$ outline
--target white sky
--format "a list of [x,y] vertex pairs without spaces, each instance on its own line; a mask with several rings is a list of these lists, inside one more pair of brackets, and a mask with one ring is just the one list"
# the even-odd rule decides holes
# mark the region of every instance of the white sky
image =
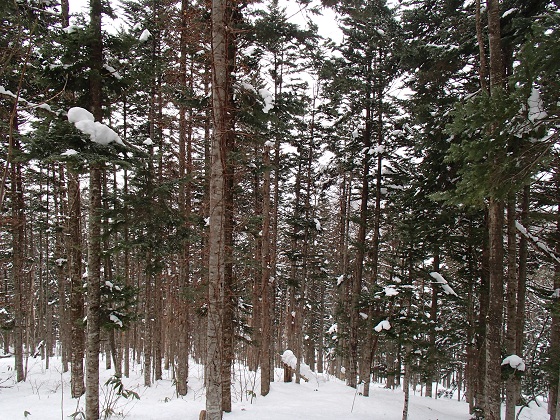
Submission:
[[[320,35],[326,38],[332,38],[335,42],[340,42],[342,38],[342,34],[338,27],[335,18],[335,14],[331,9],[327,8],[322,9],[323,16],[319,16],[310,14],[304,9],[294,0],[280,0],[281,7],[285,7],[287,15],[290,21],[304,27],[306,23],[306,16],[310,17],[312,21],[318,25]],[[82,12],[88,14],[89,0],[69,0],[70,14]],[[104,28],[110,30],[110,26],[119,27],[119,22],[111,22],[107,17],[104,21]],[[120,0],[109,0],[113,7],[120,5]],[[320,0],[314,0],[312,5],[320,5]],[[265,7],[264,1],[261,7]]]

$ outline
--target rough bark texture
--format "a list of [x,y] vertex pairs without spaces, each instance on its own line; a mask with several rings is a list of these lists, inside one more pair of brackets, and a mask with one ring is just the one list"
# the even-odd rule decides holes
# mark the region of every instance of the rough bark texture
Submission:
[[271,206],[270,191],[271,176],[270,161],[270,149],[265,144],[265,150],[263,156],[263,165],[265,169],[263,183],[263,204],[262,211],[263,215],[262,236],[261,281],[261,302],[262,306],[261,317],[261,389],[261,395],[266,396],[270,390],[270,380],[272,367],[271,358],[272,331],[271,308],[271,297],[272,293],[270,281],[271,272],[270,235]]
[[[427,366],[427,376],[425,397],[433,397],[432,387],[434,379],[437,379],[436,372],[436,331],[432,328],[429,338],[429,358]],[[430,320],[437,325],[438,293],[438,289],[439,285],[433,283],[432,288],[432,295],[430,311]],[[439,251],[436,246],[434,254],[433,269],[435,272],[439,272],[440,268],[440,262]]]
[[81,217],[81,199],[79,178],[77,173],[69,168],[67,181],[69,214],[68,225],[68,234],[66,237],[66,245],[68,256],[68,262],[70,281],[70,303],[71,347],[71,394],[73,398],[79,398],[85,391],[83,361],[85,346],[85,341],[83,321],[84,313],[84,304],[82,270]]
[[[485,416],[487,420],[495,420],[500,419],[501,396],[501,336],[503,320],[504,289],[503,280],[503,241],[504,207],[502,201],[492,196],[489,202],[488,230],[489,234],[489,279],[490,287],[488,313],[486,319],[487,323],[486,336],[486,369],[485,392]],[[500,20],[500,0],[487,0],[490,64],[490,91],[492,96],[503,89],[503,65],[501,43]],[[495,163],[498,168],[500,162],[497,157]]]
[[479,76],[481,89],[484,91],[488,91],[487,74],[488,74],[486,54],[485,51],[485,46],[482,28],[481,11],[481,0],[476,0],[476,9],[475,14],[476,28],[477,38],[479,50]]
[[[189,307],[186,297],[190,276],[190,238],[186,239],[179,263],[179,308],[177,312],[178,332],[176,378],[177,394],[184,396],[188,393],[187,380],[188,376],[189,316]],[[179,176],[187,181],[180,184],[179,189],[179,203],[187,224],[186,229],[190,229],[191,205],[191,189],[192,159],[190,135],[192,130],[187,122],[186,115],[187,109],[182,102],[179,106]],[[187,86],[186,74],[187,70],[186,60],[187,56],[187,12],[189,4],[188,0],[181,0],[181,34],[180,57],[180,83],[181,89],[186,90]]]
[[371,144],[371,110],[368,106],[366,110],[366,128],[364,134],[364,151],[363,164],[361,200],[360,211],[360,220],[357,241],[357,248],[355,272],[352,280],[350,318],[349,360],[347,384],[352,387],[357,387],[358,346],[358,330],[360,319],[359,311],[360,313],[359,303],[362,286],[362,282],[364,263],[366,241],[369,189],[369,181],[370,159],[368,154]]
[[222,418],[222,363],[223,354],[222,350],[225,260],[225,231],[226,227],[225,190],[225,170],[227,163],[227,138],[229,129],[228,102],[231,81],[228,72],[228,40],[227,31],[228,21],[226,0],[213,0],[211,17],[212,21],[212,77],[213,127],[214,131],[211,142],[211,171],[209,189],[209,262],[207,347],[206,376],[206,420],[217,420]]
[[12,267],[14,291],[14,346],[16,378],[17,382],[25,381],[25,373],[23,361],[23,347],[25,323],[27,319],[26,300],[25,298],[26,294],[24,261],[25,251],[25,232],[24,228],[25,224],[23,190],[21,163],[11,162],[11,184],[12,206],[12,247],[13,251],[12,262]]
[[501,202],[491,198],[489,206],[489,238],[490,244],[489,251],[490,287],[488,312],[486,318],[486,369],[485,392],[485,418],[489,420],[500,420],[501,394],[501,337],[503,318],[502,312],[504,304],[503,263],[503,206]]
[[[507,257],[508,263],[507,288],[507,320],[505,338],[506,355],[516,354],[517,322],[518,287],[517,264],[517,239],[515,221],[516,223],[516,202],[515,195],[513,194],[508,200],[507,209],[507,225],[508,253]],[[507,378],[506,385],[506,407],[505,420],[515,420],[515,410],[517,399],[517,386],[518,378],[515,374]]]
[[100,277],[101,255],[101,226],[100,222],[101,196],[101,169],[96,165],[90,169],[90,197],[88,243],[87,314],[86,364],[86,420],[95,420],[99,418],[99,359],[100,337]]
[[501,39],[500,12],[500,0],[487,0],[488,27],[489,41],[490,69],[490,85],[491,93],[493,93],[497,90],[503,89],[504,75],[504,71],[502,54]]
[[[371,275],[371,286],[374,288],[378,281],[379,265],[379,247],[381,219],[381,202],[382,196],[381,192],[382,174],[382,157],[380,153],[377,157],[376,167],[375,202],[373,221],[373,236],[371,241],[370,262],[372,272]],[[373,319],[373,308],[370,304],[368,311],[368,320],[367,345],[364,360],[364,373],[363,378],[365,381],[363,395],[369,397],[370,381],[374,351],[374,340],[373,335],[374,327],[371,323]],[[383,123],[381,103],[379,105],[377,139],[378,146],[383,146]],[[381,102],[381,92],[378,92],[378,100]]]
[[[557,420],[560,415],[559,407],[560,371],[560,318],[559,314],[560,300],[555,292],[553,301],[551,329],[551,347],[550,351],[551,357],[549,369],[550,369],[549,390],[549,412],[551,420]],[[555,177],[556,189],[558,198],[557,205],[556,236],[560,239],[560,168],[557,167]],[[554,268],[554,290],[560,289],[560,264],[555,261]],[[556,253],[560,251],[560,241],[557,241],[555,248]]]
[[[90,163],[88,235],[87,321],[86,358],[86,420],[95,420],[99,419],[99,359],[100,337],[100,292],[101,270],[101,212],[102,208],[101,195],[101,179],[102,171],[100,163]],[[90,56],[90,80],[91,110],[96,120],[101,121],[103,117],[102,108],[102,91],[101,70],[103,62],[101,25],[102,5],[101,0],[90,0],[90,22],[92,33]]]

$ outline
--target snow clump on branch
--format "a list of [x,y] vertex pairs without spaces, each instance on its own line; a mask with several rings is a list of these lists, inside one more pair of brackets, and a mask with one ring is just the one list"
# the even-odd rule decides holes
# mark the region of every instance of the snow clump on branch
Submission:
[[88,134],[93,142],[103,145],[107,145],[112,142],[124,145],[118,134],[109,127],[100,122],[96,122],[92,113],[81,107],[73,107],[68,110],[68,120],[76,126],[76,128],[85,134]]
[[510,367],[516,370],[521,371],[525,371],[525,364],[524,362],[519,356],[515,355],[510,355],[503,359],[501,366],[508,365],[508,363]]

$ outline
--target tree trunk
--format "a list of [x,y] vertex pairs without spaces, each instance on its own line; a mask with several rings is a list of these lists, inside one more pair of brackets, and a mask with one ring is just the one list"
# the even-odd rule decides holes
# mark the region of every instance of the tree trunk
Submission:
[[[100,162],[90,163],[88,239],[87,316],[86,365],[86,420],[95,420],[99,419],[99,359],[100,337],[100,293],[101,271],[101,212],[102,208],[101,191],[101,175],[102,171]],[[97,121],[101,121],[103,117],[102,108],[102,86],[101,71],[103,63],[103,53],[101,25],[102,5],[102,0],[90,0],[90,23],[92,30],[92,35],[90,55],[90,64],[91,68],[90,77],[91,111]]]
[[479,77],[480,85],[482,90],[487,92],[488,90],[487,74],[488,74],[486,54],[485,51],[485,45],[482,28],[481,11],[481,0],[476,0],[475,10],[476,31],[479,50]]
[[208,294],[207,358],[206,365],[206,420],[220,420],[222,416],[222,394],[223,336],[224,290],[226,255],[225,249],[226,223],[226,176],[225,171],[228,161],[228,137],[231,133],[229,100],[231,92],[231,78],[229,73],[228,58],[229,39],[228,32],[229,21],[227,0],[213,0],[211,13],[212,25],[212,74],[213,134],[211,142],[211,169],[209,189],[209,256],[208,269],[209,273]]
[[[427,371],[427,375],[425,397],[433,397],[432,388],[434,379],[437,378],[436,373],[436,336],[435,325],[437,325],[438,293],[439,284],[432,284],[432,295],[430,311],[430,320],[434,323],[431,329],[429,337],[429,351]],[[437,246],[434,253],[433,268],[434,272],[439,272],[440,268],[439,266],[440,262],[439,250]]]
[[[484,414],[487,420],[500,420],[501,396],[501,336],[503,321],[504,288],[503,281],[503,241],[504,207],[502,202],[495,197],[491,197],[488,206],[489,216],[488,222],[489,244],[489,280],[490,286],[486,336],[486,369],[485,392],[486,405]],[[503,65],[501,43],[500,20],[500,0],[487,0],[490,64],[490,82],[491,96],[503,90]],[[496,157],[495,164],[498,168],[500,163]]]
[[81,200],[79,176],[76,171],[69,168],[67,185],[68,191],[68,235],[66,235],[66,246],[68,254],[68,264],[70,280],[70,314],[71,336],[72,340],[71,349],[71,394],[73,398],[79,398],[85,391],[83,362],[85,347],[85,341],[83,321],[84,315],[84,304],[82,270],[81,218]]
[[490,288],[488,312],[486,318],[486,367],[485,390],[485,418],[489,420],[499,420],[501,404],[501,337],[503,316],[502,312],[504,304],[503,263],[503,225],[504,219],[502,203],[495,199],[490,199],[489,210],[489,275]]
[[368,213],[369,185],[369,175],[370,165],[369,150],[371,146],[371,107],[366,108],[366,128],[363,136],[364,150],[362,174],[362,184],[359,227],[356,247],[357,247],[356,255],[355,270],[352,282],[351,296],[349,346],[349,361],[347,383],[350,386],[355,388],[357,384],[358,346],[358,331],[360,320],[360,311],[359,304],[361,292],[365,253]]
[[[554,288],[553,301],[551,313],[552,322],[551,323],[550,351],[551,357],[550,363],[549,396],[549,412],[551,420],[556,420],[560,415],[560,411],[558,411],[559,402],[560,376],[560,358],[559,354],[560,350],[560,293],[558,293],[560,289],[560,263],[554,261]],[[555,252],[560,252],[560,241],[557,239],[560,238],[560,167],[556,167],[555,184],[557,201],[556,240]]]
[[101,251],[101,225],[100,221],[101,211],[101,169],[97,164],[93,164],[90,170],[90,195],[89,214],[88,247],[87,308],[87,330],[86,353],[86,420],[95,420],[99,418],[99,360],[100,338],[100,281]]
[[409,404],[410,386],[412,373],[411,370],[411,364],[410,359],[411,347],[408,343],[405,347],[405,373],[403,381],[403,385],[404,399],[403,409],[402,420],[408,420]]
[[263,220],[262,229],[261,283],[260,287],[261,301],[262,308],[261,313],[261,395],[266,396],[270,390],[270,380],[272,367],[271,360],[272,329],[271,308],[271,297],[272,293],[270,281],[271,274],[270,234],[271,209],[270,188],[271,179],[270,156],[270,151],[268,145],[264,145],[263,161],[264,173],[262,198],[263,202],[262,209]]
[[[177,313],[178,331],[176,379],[177,393],[182,396],[186,395],[188,391],[187,382],[188,378],[189,336],[189,305],[187,299],[187,290],[190,278],[190,255],[191,241],[187,237],[179,261],[179,278],[178,282],[179,306]],[[180,183],[179,190],[179,204],[184,216],[187,231],[190,227],[191,205],[192,148],[191,141],[192,125],[191,121],[192,115],[189,115],[189,121],[187,121],[186,114],[187,110],[182,101],[179,105],[179,176],[185,181]],[[180,55],[180,85],[184,92],[187,87],[187,80],[186,76],[187,68],[187,43],[188,25],[187,12],[189,4],[188,0],[181,0],[181,32]],[[190,89],[194,88],[191,83]]]
[[[14,345],[16,378],[17,382],[25,381],[25,373],[23,360],[24,344],[23,346],[25,325],[27,316],[26,303],[26,279],[24,263],[25,257],[25,221],[23,191],[22,174],[22,168],[19,162],[11,161],[11,185],[12,207],[12,247],[13,251],[12,260],[12,271],[14,291]],[[14,140],[14,147],[17,147],[17,141]]]
[[[371,241],[371,259],[370,263],[372,271],[371,278],[371,288],[375,287],[378,283],[379,263],[379,248],[381,220],[381,202],[382,196],[381,192],[382,174],[382,158],[381,153],[378,153],[377,160],[375,192],[375,203],[373,219],[373,237]],[[373,317],[373,307],[371,304],[368,310],[368,318],[367,345],[365,350],[364,363],[364,374],[362,375],[364,380],[364,385],[363,396],[369,396],[371,377],[372,361],[374,353],[374,339],[373,337],[374,325],[372,325]],[[382,94],[381,89],[378,93],[379,106],[378,115],[378,125],[377,136],[379,149],[383,144]]]
[[[515,194],[510,194],[507,205],[507,225],[508,251],[507,258],[508,264],[507,287],[507,316],[506,323],[505,344],[507,356],[516,354],[517,328],[518,323],[516,318],[517,314],[518,286],[517,263],[517,239],[515,221],[516,223],[516,203]],[[505,420],[515,420],[515,408],[518,397],[517,392],[517,385],[518,379],[517,375],[513,374],[506,380],[506,405]]]

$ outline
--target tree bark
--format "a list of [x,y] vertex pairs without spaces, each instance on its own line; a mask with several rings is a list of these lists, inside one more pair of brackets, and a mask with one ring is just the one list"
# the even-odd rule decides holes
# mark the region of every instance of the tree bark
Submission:
[[[507,257],[508,264],[507,285],[506,330],[505,337],[506,356],[516,354],[517,327],[518,323],[516,318],[517,314],[518,296],[517,254],[517,239],[515,221],[516,223],[516,203],[515,194],[510,194],[507,205],[507,232],[508,244],[507,248],[508,252]],[[517,375],[513,374],[506,380],[506,405],[505,420],[514,420],[516,415],[515,408],[518,397],[517,392]]]
[[[182,396],[186,395],[188,391],[187,383],[189,363],[189,305],[187,299],[187,294],[190,278],[190,262],[191,240],[187,237],[179,261],[179,308],[177,312],[178,320],[178,331],[176,379],[177,393]],[[182,179],[179,188],[179,204],[185,220],[185,228],[188,232],[191,227],[191,197],[192,183],[191,179],[192,173],[192,153],[191,136],[192,130],[191,121],[192,115],[187,122],[187,109],[181,101],[179,109],[179,175]],[[188,0],[181,0],[181,31],[180,54],[180,85],[184,92],[187,87],[187,42],[188,26],[187,13],[189,4]]]
[[262,230],[261,283],[260,287],[262,308],[261,313],[261,395],[266,396],[270,390],[270,380],[272,367],[271,360],[272,331],[271,306],[271,297],[272,293],[270,281],[271,274],[270,233],[271,209],[270,187],[271,181],[270,154],[269,146],[265,145],[265,149],[263,155],[264,174],[262,199],[263,199],[262,213],[263,217]]
[[[432,295],[430,311],[430,320],[434,323],[431,329],[429,337],[429,350],[425,397],[433,397],[432,391],[434,378],[437,378],[436,373],[436,333],[435,328],[437,315],[438,303],[438,284],[432,284]],[[434,254],[433,267],[434,272],[439,272],[440,268],[440,262],[439,249],[436,245]]]
[[[378,284],[379,262],[379,250],[381,219],[381,202],[382,196],[381,192],[382,176],[382,156],[379,152],[376,159],[375,192],[375,204],[373,218],[373,236],[371,242],[371,284],[372,289]],[[364,363],[364,371],[363,379],[365,380],[363,394],[365,396],[369,396],[370,382],[373,356],[374,352],[374,340],[373,336],[374,326],[372,325],[373,315],[373,307],[371,304],[368,310],[368,318],[367,345],[365,350]],[[377,146],[383,146],[383,121],[382,98],[382,87],[380,86],[377,94],[379,103],[378,105],[377,132]]]
[[[362,281],[365,255],[368,214],[369,186],[369,177],[370,165],[369,150],[371,146],[371,107],[367,106],[365,115],[366,127],[363,135],[364,153],[363,158],[361,198],[359,229],[358,229],[356,258],[354,275],[352,280],[351,297],[350,320],[349,357],[347,384],[355,388],[357,384],[358,348],[358,331],[360,319],[360,311],[359,304],[362,286]],[[368,103],[372,99],[368,96]]]
[[231,112],[229,101],[231,90],[231,77],[229,73],[228,58],[229,37],[228,32],[229,18],[227,14],[228,0],[213,0],[211,13],[212,25],[212,73],[213,135],[211,141],[211,169],[209,189],[209,261],[207,346],[206,377],[206,420],[220,420],[222,416],[222,396],[223,336],[224,290],[226,255],[225,249],[226,211],[226,176],[225,172],[228,160],[228,137],[231,129],[229,112]]
[[403,381],[403,385],[404,399],[402,420],[407,420],[409,411],[409,404],[410,384],[412,375],[411,368],[410,356],[411,350],[411,345],[406,343],[405,348],[405,373]]
[[[100,293],[101,271],[101,213],[102,209],[101,190],[101,184],[102,164],[93,161],[90,165],[88,233],[88,266],[87,289],[87,329],[86,352],[86,420],[95,420],[99,419],[99,360],[100,338]],[[101,121],[103,117],[102,108],[102,86],[101,71],[103,63],[103,51],[101,25],[102,7],[102,0],[90,0],[90,23],[92,30],[92,36],[90,48],[90,79],[91,111],[97,121]]]
[[484,39],[483,35],[481,13],[481,0],[476,0],[475,9],[475,17],[477,38],[479,50],[479,78],[481,89],[486,92],[488,92],[488,84],[487,79],[488,73]]
[[[489,214],[488,222],[489,242],[489,278],[490,288],[486,335],[486,347],[485,416],[487,420],[500,420],[501,396],[501,336],[503,321],[504,288],[503,281],[503,240],[504,206],[502,201],[495,197],[490,197],[488,210]],[[501,43],[500,14],[500,0],[487,0],[490,64],[490,94],[494,95],[503,90],[503,65]],[[496,157],[495,164],[498,168],[500,163]]]
[[67,226],[68,234],[66,237],[66,246],[68,254],[68,270],[70,278],[70,314],[71,336],[72,340],[71,349],[71,394],[73,398],[79,398],[85,391],[83,362],[85,346],[85,341],[83,321],[84,315],[84,304],[82,270],[81,217],[81,200],[79,176],[76,171],[69,168],[67,185],[68,191],[68,197],[69,217]]
[[[12,260],[12,271],[14,291],[14,345],[16,378],[17,382],[25,381],[25,373],[23,361],[24,343],[24,333],[27,314],[26,295],[26,278],[24,265],[25,255],[25,220],[23,190],[22,173],[22,168],[19,162],[11,161],[11,185],[12,207],[12,247],[13,251]],[[16,140],[13,140],[14,147],[18,146]]]
[[[560,415],[559,407],[560,371],[560,357],[558,356],[560,351],[560,299],[559,295],[560,289],[560,264],[555,260],[554,267],[554,276],[553,285],[554,289],[553,300],[551,315],[552,320],[551,325],[550,350],[551,358],[550,362],[549,397],[549,412],[551,420],[556,420]],[[556,167],[555,184],[557,201],[556,228],[556,242],[555,251],[560,252],[560,241],[558,241],[560,235],[560,167]]]
[[491,197],[489,207],[489,261],[490,287],[488,312],[486,318],[486,363],[485,398],[485,418],[489,420],[499,420],[501,404],[501,337],[503,318],[502,312],[504,304],[503,263],[503,229],[504,219],[502,202]]

